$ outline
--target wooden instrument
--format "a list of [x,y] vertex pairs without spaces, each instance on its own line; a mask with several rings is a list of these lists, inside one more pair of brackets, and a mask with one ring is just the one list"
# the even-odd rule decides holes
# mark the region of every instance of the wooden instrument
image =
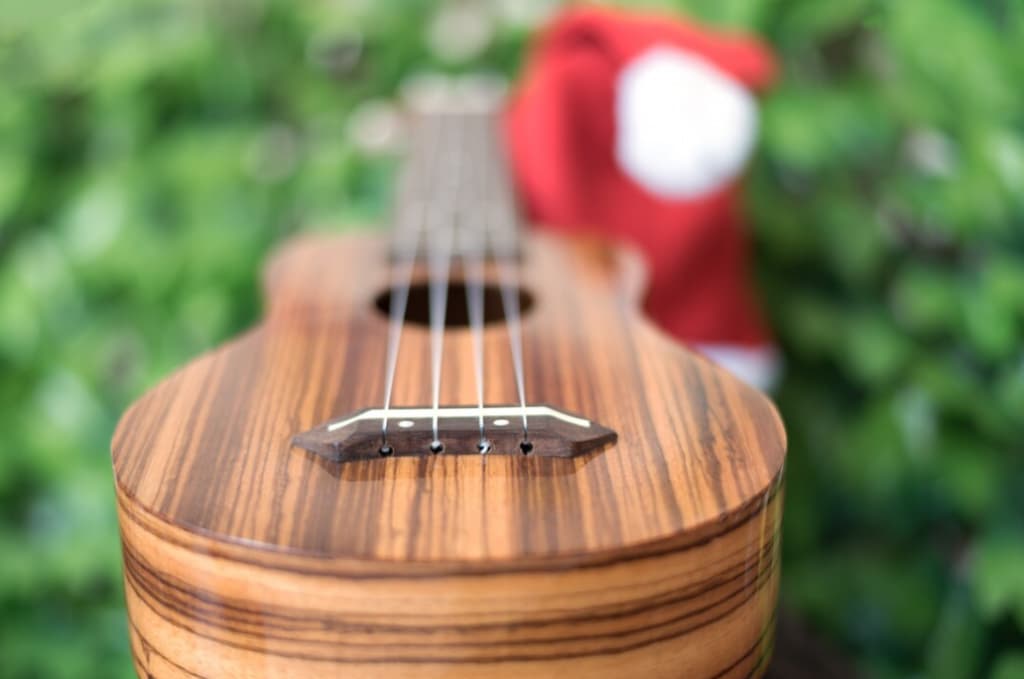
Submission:
[[745,677],[763,674],[773,643],[785,434],[770,400],[662,335],[639,312],[644,270],[636,258],[605,245],[522,231],[494,131],[494,117],[485,107],[462,106],[417,114],[408,157],[397,189],[391,238],[371,233],[301,236],[274,257],[265,274],[267,313],[261,325],[178,371],[140,399],[122,418],[112,443],[131,640],[140,677],[327,677],[416,679],[430,677]]

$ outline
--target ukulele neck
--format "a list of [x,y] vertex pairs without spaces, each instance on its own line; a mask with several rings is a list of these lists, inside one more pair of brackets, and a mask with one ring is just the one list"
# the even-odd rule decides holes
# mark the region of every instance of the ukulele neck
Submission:
[[492,105],[467,105],[463,103],[413,112],[409,149],[399,177],[393,210],[392,251],[400,258],[411,259],[423,256],[450,259],[484,258],[489,259],[517,258],[519,250],[520,218],[504,152],[500,143],[497,107]]

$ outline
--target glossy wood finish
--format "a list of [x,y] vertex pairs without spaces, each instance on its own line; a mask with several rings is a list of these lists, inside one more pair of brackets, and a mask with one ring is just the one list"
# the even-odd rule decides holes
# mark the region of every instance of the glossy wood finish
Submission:
[[[113,456],[123,540],[128,604],[137,669],[142,676],[547,677],[731,677],[759,675],[770,653],[777,583],[784,431],[767,398],[671,342],[641,317],[636,301],[644,283],[636,261],[601,247],[533,234],[524,244],[525,285],[536,301],[523,323],[528,399],[589,417],[619,434],[613,447],[573,458],[447,455],[391,458],[339,465],[291,445],[292,436],[329,419],[382,403],[386,321],[373,303],[386,285],[386,243],[371,236],[307,236],[285,247],[266,274],[268,309],[263,325],[172,375],[128,410],[114,437]],[[396,386],[395,406],[430,403],[427,329],[406,327]],[[446,336],[442,403],[472,403],[475,399],[469,331],[456,328]],[[492,323],[485,331],[488,403],[514,403],[516,395],[504,326]]]

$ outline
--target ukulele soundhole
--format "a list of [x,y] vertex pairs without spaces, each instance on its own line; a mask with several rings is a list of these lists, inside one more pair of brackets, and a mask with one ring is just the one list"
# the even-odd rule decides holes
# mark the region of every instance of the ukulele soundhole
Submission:
[[[445,320],[445,328],[455,328],[468,327],[470,323],[467,301],[467,285],[461,281],[453,280],[448,284]],[[430,306],[429,283],[425,282],[415,282],[410,286],[405,318],[405,322],[418,325],[430,326]],[[506,317],[500,287],[492,284],[483,284],[483,321],[484,325],[504,322]],[[520,314],[527,314],[533,306],[533,296],[521,287],[518,292]],[[374,307],[387,317],[391,304],[391,291],[386,291],[377,296]]]
[[[361,410],[335,421],[328,422],[293,437],[293,444],[333,462],[347,462],[385,457],[418,457],[442,454],[446,455],[493,454],[569,458],[603,448],[617,439],[615,432],[593,421],[544,405],[526,406],[528,438],[524,438],[522,418],[524,409],[516,405],[479,407],[472,406],[445,407],[436,410],[438,439],[434,438],[435,411],[430,408],[393,408],[387,411],[387,436],[383,438],[385,410],[379,409]],[[482,412],[485,436],[481,437],[480,418]]]

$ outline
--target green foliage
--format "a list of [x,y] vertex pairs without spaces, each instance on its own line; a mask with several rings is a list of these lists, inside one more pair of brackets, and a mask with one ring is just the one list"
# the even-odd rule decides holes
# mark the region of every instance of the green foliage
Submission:
[[860,659],[861,670],[880,676],[1008,676],[1019,669],[1019,657],[1004,654],[1023,643],[1024,570],[1024,402],[1021,397],[1024,362],[1024,135],[1021,131],[1024,104],[1019,87],[1024,43],[1024,4],[941,2],[771,3],[778,10],[755,24],[781,48],[786,77],[765,104],[762,152],[752,173],[748,198],[760,245],[762,279],[789,365],[778,399],[790,432],[791,448],[784,551],[784,594]]
[[[783,595],[872,675],[1022,677],[1024,614],[1024,139],[1024,4],[1018,0],[835,0],[682,0],[669,4],[715,24],[757,30],[779,50],[785,76],[763,105],[762,149],[751,171],[747,195],[758,238],[761,281],[789,366],[778,399],[790,430]],[[538,2],[486,5],[490,38],[456,58],[429,39],[440,9],[431,3],[173,2],[166,0],[45,1],[0,4],[0,430],[0,652],[5,677],[131,676],[121,595],[118,540],[107,449],[114,422],[130,400],[182,362],[252,323],[259,314],[258,265],[272,246],[296,229],[369,220],[381,214],[391,171],[352,144],[347,121],[359,102],[391,95],[402,76],[417,69],[481,67],[514,73]]]

